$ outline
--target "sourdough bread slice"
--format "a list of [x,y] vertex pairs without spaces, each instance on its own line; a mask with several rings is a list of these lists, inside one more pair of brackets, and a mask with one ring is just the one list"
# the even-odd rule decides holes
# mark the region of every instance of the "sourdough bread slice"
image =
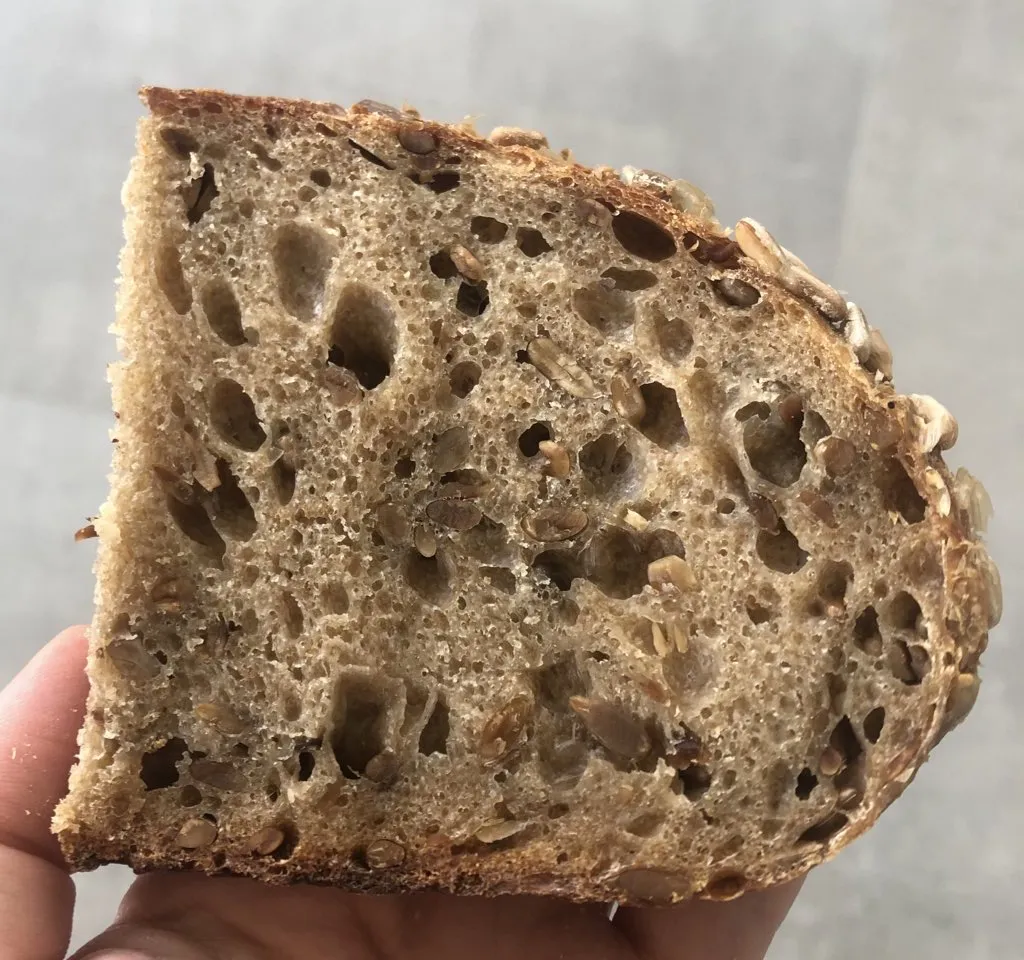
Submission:
[[73,868],[120,860],[138,869],[181,867],[380,891],[528,892],[636,903],[734,895],[800,875],[866,830],[910,781],[934,744],[967,713],[978,691],[977,663],[1000,608],[998,575],[979,539],[985,495],[967,473],[952,477],[939,452],[955,440],[955,422],[934,400],[895,393],[887,347],[862,314],[751,220],[724,231],[697,188],[647,171],[586,170],[530,132],[501,128],[489,138],[369,102],[352,107],[151,88],[125,198],[128,219],[116,324],[124,359],[111,373],[118,421],[111,495],[95,524],[100,542],[89,670],[92,687],[79,760],[54,825]]

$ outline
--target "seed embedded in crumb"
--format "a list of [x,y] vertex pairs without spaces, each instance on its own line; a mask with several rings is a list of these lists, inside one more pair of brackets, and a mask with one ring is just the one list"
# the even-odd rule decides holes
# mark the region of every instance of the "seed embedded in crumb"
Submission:
[[355,375],[348,370],[329,363],[323,374],[329,396],[333,404],[342,408],[352,406],[360,402],[364,392],[362,387]]
[[483,517],[482,511],[476,504],[469,501],[456,499],[439,499],[430,502],[427,506],[426,511],[428,518],[442,526],[460,532],[464,532],[471,529],[479,523]]
[[650,526],[650,522],[639,513],[631,509],[627,508],[624,513],[623,519],[629,526],[638,531],[642,532]]
[[828,436],[819,441],[814,448],[814,456],[822,465],[830,476],[836,477],[845,475],[852,469],[857,459],[857,451],[854,445],[848,440],[834,436]]
[[223,733],[230,734],[239,734],[245,731],[245,724],[234,711],[223,705],[215,703],[199,703],[193,708],[196,716],[214,726]]
[[392,840],[384,838],[377,838],[369,844],[365,852],[366,861],[371,869],[385,869],[397,866],[404,862],[406,855],[405,847]]
[[534,704],[533,698],[526,694],[517,694],[504,704],[489,717],[482,728],[479,739],[479,751],[487,763],[495,763],[517,746],[525,733],[533,714]]
[[652,642],[656,653],[662,657],[668,656],[672,649],[661,625],[651,620],[651,626]]
[[592,226],[603,227],[610,227],[613,221],[613,215],[607,206],[592,198],[582,198],[575,203],[574,212],[579,219]]
[[589,523],[589,517],[582,509],[571,507],[550,507],[543,509],[524,519],[522,525],[524,530],[531,539],[540,542],[556,542],[571,539],[584,531]]
[[527,355],[539,372],[573,396],[579,399],[594,399],[599,395],[589,374],[566,354],[564,350],[549,338],[539,337],[530,341],[527,347]]
[[613,407],[619,415],[629,422],[635,425],[641,421],[646,413],[646,403],[640,390],[633,378],[620,372],[611,379],[610,388]]
[[200,818],[187,820],[180,829],[175,839],[177,845],[185,849],[197,849],[209,846],[216,839],[218,832],[216,824],[208,820]]
[[845,764],[842,754],[834,747],[830,745],[823,751],[819,760],[819,769],[823,776],[829,777],[833,777],[842,769]]
[[726,276],[712,282],[720,297],[730,305],[742,308],[748,308],[757,304],[761,297],[760,291],[750,284],[736,277]]
[[638,760],[650,750],[650,741],[643,726],[628,709],[620,704],[601,699],[574,696],[569,699],[570,708],[582,719],[589,732],[609,751],[627,759]]
[[397,779],[399,771],[399,763],[398,758],[392,750],[384,750],[373,757],[369,760],[364,771],[367,779],[383,786],[389,786]]
[[569,476],[571,469],[570,459],[566,450],[559,444],[550,440],[542,440],[538,446],[539,451],[547,461],[544,470],[546,474],[556,479],[565,479]]
[[526,824],[514,820],[494,819],[485,823],[476,830],[474,835],[480,842],[488,844],[499,842],[515,835],[523,830]]
[[285,838],[283,831],[276,827],[271,826],[263,828],[248,838],[246,845],[250,852],[262,856],[270,855],[281,846]]
[[949,490],[941,474],[935,468],[927,467],[924,471],[923,476],[924,484],[934,501],[936,512],[940,517],[948,517],[951,511],[952,502]]
[[690,565],[687,561],[676,555],[669,555],[658,559],[650,563],[647,568],[648,582],[657,589],[674,588],[680,592],[686,592],[694,589],[697,584],[696,578]]
[[453,245],[448,252],[453,264],[460,274],[467,280],[471,282],[481,282],[484,278],[485,274],[483,265],[474,254],[462,245]]
[[414,532],[414,544],[418,552],[424,557],[428,559],[435,556],[437,549],[437,541],[433,534],[424,526],[418,525]]

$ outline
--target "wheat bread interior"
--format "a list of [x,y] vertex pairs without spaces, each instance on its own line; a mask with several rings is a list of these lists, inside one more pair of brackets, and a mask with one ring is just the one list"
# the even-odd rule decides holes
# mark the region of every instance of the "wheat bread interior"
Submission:
[[94,523],[100,539],[89,670],[92,686],[79,763],[53,824],[73,868],[112,862],[332,883],[358,890],[550,893],[581,900],[664,903],[692,896],[727,898],[799,875],[859,836],[904,789],[937,741],[967,714],[978,692],[977,663],[1001,608],[998,575],[979,539],[988,511],[983,489],[965,470],[952,475],[940,453],[956,440],[956,422],[931,398],[897,394],[886,343],[852,305],[751,220],[725,230],[698,189],[644,170],[584,169],[531,132],[500,128],[489,138],[376,104],[332,105],[151,88],[125,197],[127,220],[116,328],[124,360],[111,371],[116,424],[111,497]]

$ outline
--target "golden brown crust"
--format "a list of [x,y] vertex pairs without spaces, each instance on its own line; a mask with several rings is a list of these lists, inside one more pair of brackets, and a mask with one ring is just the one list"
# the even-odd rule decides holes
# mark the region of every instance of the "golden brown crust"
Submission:
[[[591,170],[539,147],[522,146],[506,135],[499,146],[465,128],[425,122],[414,115],[375,105],[358,105],[348,110],[331,104],[229,95],[214,91],[175,91],[147,87],[142,97],[156,119],[235,124],[247,130],[264,125],[326,125],[330,131],[373,146],[400,142],[402,130],[426,131],[450,152],[469,156],[515,183],[560,194],[566,203],[596,203],[593,213],[629,211],[668,233],[712,278],[724,276],[758,290],[761,309],[800,329],[807,355],[841,381],[843,422],[860,430],[856,440],[864,461],[894,477],[880,481],[889,515],[920,510],[915,536],[901,534],[896,566],[943,614],[905,624],[906,630],[924,629],[928,652],[927,694],[907,704],[922,682],[910,652],[898,669],[909,671],[890,706],[906,714],[888,719],[907,728],[900,744],[882,752],[884,766],[846,791],[859,791],[852,810],[838,785],[830,816],[842,818],[844,828],[829,833],[825,818],[820,842],[812,837],[764,862],[737,862],[733,849],[695,864],[672,864],[663,849],[647,862],[593,851],[573,865],[556,859],[550,842],[481,849],[453,838],[433,849],[418,842],[407,842],[403,863],[376,870],[365,862],[365,837],[348,861],[331,849],[319,850],[313,837],[329,835],[318,826],[288,859],[257,858],[238,848],[239,840],[262,828],[259,808],[221,816],[221,836],[229,839],[200,852],[177,848],[153,830],[154,812],[133,798],[124,811],[89,809],[85,771],[55,821],[68,862],[78,870],[117,860],[139,869],[196,867],[210,872],[231,872],[277,882],[306,880],[379,893],[428,888],[470,893],[550,893],[574,899],[614,899],[624,902],[668,901],[689,896],[727,897],[744,890],[789,880],[832,855],[869,827],[907,785],[935,742],[964,716],[977,693],[976,668],[998,605],[998,580],[938,450],[922,442],[921,404],[897,395],[885,377],[857,370],[851,351],[871,368],[847,318],[834,315],[834,300],[797,260],[778,267],[770,242],[766,256],[747,254],[716,222],[692,216],[673,204],[665,187],[650,178],[625,183],[611,170]],[[100,671],[111,639],[108,620],[94,635],[92,670]],[[117,518],[97,520],[103,550],[112,551],[121,532]],[[801,502],[828,525],[832,507],[810,488]],[[903,504],[904,479],[913,493],[909,508]],[[900,639],[895,654],[919,646]],[[87,808],[75,809],[76,789]],[[843,758],[852,771],[857,752]],[[831,736],[843,738],[842,720]]]

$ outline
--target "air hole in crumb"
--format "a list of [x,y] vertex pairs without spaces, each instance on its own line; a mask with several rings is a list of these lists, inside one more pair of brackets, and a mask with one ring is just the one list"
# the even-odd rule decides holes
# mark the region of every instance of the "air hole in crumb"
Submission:
[[328,171],[322,168],[318,168],[311,171],[310,176],[310,180],[318,186],[325,189],[331,185],[332,179]]
[[828,842],[837,834],[848,825],[849,819],[844,813],[835,813],[804,831],[798,838],[798,843],[808,843],[823,844]]
[[363,775],[369,762],[382,751],[386,714],[383,691],[366,679],[346,677],[338,681],[335,687],[332,708],[332,729],[330,743],[334,757],[344,777],[354,779]]
[[712,772],[707,766],[695,763],[688,766],[678,772],[677,780],[678,788],[687,799],[692,802],[697,802],[706,794],[711,785],[713,778]]
[[187,750],[185,741],[175,736],[158,748],[144,754],[141,761],[140,776],[147,791],[167,788],[178,782],[179,776],[177,764],[183,760]]
[[296,486],[296,470],[285,457],[281,457],[273,465],[271,469],[271,478],[277,500],[282,505],[287,505],[293,497]]
[[197,805],[202,802],[202,795],[198,788],[190,784],[182,787],[179,796],[179,802],[182,807],[192,807]]
[[577,315],[603,336],[613,336],[630,328],[634,322],[635,310],[632,299],[606,282],[598,282],[578,289],[572,294],[572,306]]
[[736,413],[737,418],[745,421],[743,429],[743,445],[752,468],[764,479],[777,486],[788,487],[797,481],[806,462],[807,454],[800,432],[802,415],[790,420],[784,419],[776,409],[766,417],[762,416],[766,404],[749,404]]
[[876,475],[876,483],[881,492],[885,509],[895,513],[899,513],[908,524],[916,524],[924,519],[926,503],[917,490],[912,480],[899,460],[892,458],[885,462]]
[[319,315],[322,305],[327,274],[332,260],[332,247],[327,237],[312,227],[294,222],[283,224],[277,231],[272,248],[272,255],[279,294],[283,305],[287,311],[298,319],[305,321]]
[[459,286],[456,297],[456,307],[458,311],[467,316],[473,318],[481,316],[488,308],[490,301],[487,282],[471,283],[464,280]]
[[517,230],[516,239],[516,247],[529,258],[536,258],[553,249],[541,232],[533,228],[522,227]]
[[733,499],[727,497],[725,498],[720,498],[716,504],[716,510],[719,514],[728,515],[734,512],[736,505]]
[[652,262],[658,262],[673,256],[677,251],[676,242],[670,233],[649,218],[630,210],[621,210],[613,217],[612,226],[615,237],[625,250],[633,255]]
[[803,800],[807,800],[813,791],[818,785],[819,781],[817,777],[810,768],[806,767],[800,771],[797,780],[795,792],[798,799]]
[[301,634],[304,627],[304,616],[301,608],[291,592],[283,591],[281,597],[282,618],[286,633],[292,639],[297,639]]
[[397,460],[394,468],[396,476],[401,479],[408,479],[414,474],[416,467],[415,461],[411,457],[403,456]]
[[179,159],[188,160],[191,154],[199,151],[199,143],[193,135],[184,129],[171,127],[165,127],[160,130],[161,140],[169,153]]
[[218,561],[224,556],[226,549],[225,542],[214,526],[203,506],[197,502],[186,503],[168,494],[166,501],[170,517],[184,535],[194,542],[212,551]]
[[202,292],[201,301],[204,313],[211,330],[225,343],[231,346],[238,346],[246,342],[239,303],[230,284],[223,280],[214,280],[205,286]]
[[257,530],[257,521],[253,508],[234,475],[225,461],[218,459],[216,465],[219,483],[210,498],[212,518],[219,531],[230,538],[247,542]]
[[759,603],[753,598],[748,598],[745,605],[746,613],[753,624],[758,625],[765,623],[772,619],[773,613],[771,609]]
[[496,589],[511,596],[516,592],[517,582],[515,575],[510,569],[503,567],[485,566],[480,568],[481,575]]
[[691,351],[694,343],[693,333],[689,324],[684,320],[666,315],[658,305],[651,305],[648,309],[652,322],[655,339],[662,358],[673,365],[683,361]]
[[157,284],[177,314],[184,315],[188,313],[192,305],[193,297],[190,285],[185,277],[181,262],[179,249],[171,240],[163,240],[155,253],[154,268]]
[[239,213],[244,217],[250,219],[255,211],[255,206],[254,202],[251,198],[245,197],[240,200],[238,206]]
[[550,440],[552,435],[549,427],[546,423],[538,422],[533,424],[519,435],[517,443],[520,451],[526,458],[531,458],[539,454],[539,443]]
[[272,853],[272,858],[277,861],[283,861],[289,859],[293,854],[298,844],[299,836],[298,830],[294,825],[286,823],[278,823],[277,827],[283,835],[284,839]]
[[560,590],[565,591],[570,590],[573,580],[584,576],[582,565],[577,557],[568,551],[556,549],[542,551],[533,561],[531,566]]
[[647,812],[636,816],[628,822],[625,829],[630,834],[644,838],[652,836],[663,824],[665,820],[665,814],[658,812]]
[[265,442],[266,436],[257,414],[252,400],[242,387],[236,381],[229,379],[220,379],[214,386],[210,394],[210,419],[215,430],[225,441],[245,451],[255,451]]
[[324,585],[322,592],[322,601],[325,613],[332,615],[342,615],[348,611],[350,603],[348,593],[343,583],[337,580]]
[[509,228],[508,224],[493,218],[485,216],[474,216],[470,223],[470,230],[477,239],[485,243],[500,243],[506,236]]
[[482,374],[482,370],[479,364],[471,360],[464,360],[456,363],[449,374],[449,382],[452,394],[461,399],[467,397],[479,382]]
[[393,170],[394,166],[351,138],[348,138],[348,143],[366,160],[372,164],[387,170]]
[[816,591],[818,599],[823,607],[821,614],[827,614],[841,612],[845,605],[846,594],[854,575],[852,565],[846,561],[825,561],[822,565],[816,579]]
[[435,172],[423,172],[417,171],[409,176],[414,182],[427,188],[436,194],[446,193],[458,187],[461,181],[461,175],[456,171],[443,170]]
[[877,610],[872,606],[868,606],[857,618],[854,625],[854,637],[856,646],[861,650],[872,656],[878,656],[883,650],[883,641],[879,628]]
[[585,478],[599,495],[620,497],[627,494],[635,475],[633,464],[633,456],[626,444],[613,435],[606,433],[584,445],[579,452],[578,462]]
[[298,770],[297,777],[298,781],[303,782],[308,781],[311,777],[314,771],[316,763],[315,755],[310,751],[304,750],[299,752],[298,757]]
[[283,166],[282,162],[277,158],[271,155],[262,144],[254,143],[250,149],[261,165],[272,172],[279,172]]
[[451,279],[459,275],[458,270],[455,264],[447,250],[442,250],[432,255],[431,255],[428,261],[429,268],[434,275],[443,280]]
[[637,426],[641,433],[658,446],[665,448],[688,442],[689,436],[679,406],[675,390],[657,382],[642,384],[640,390],[646,405],[646,411]]
[[572,697],[587,694],[587,679],[580,667],[576,657],[571,651],[558,654],[545,665],[527,670],[527,676],[537,704],[541,707],[554,713],[567,714],[571,711],[569,701]]
[[908,591],[900,591],[893,596],[886,609],[886,619],[895,629],[915,631],[922,615],[920,604]]
[[450,711],[446,700],[439,695],[430,716],[419,737],[418,750],[422,755],[441,754],[448,754],[448,741],[450,734]]
[[602,278],[611,281],[616,290],[628,292],[637,292],[648,289],[657,284],[658,280],[657,276],[650,271],[639,269],[626,269],[615,267],[610,267],[601,274]]
[[350,283],[341,291],[331,327],[328,362],[349,370],[364,388],[372,389],[378,386],[389,376],[397,347],[397,334],[394,314],[389,304],[382,294],[362,284]]
[[865,737],[869,742],[873,744],[877,743],[881,736],[884,725],[886,712],[884,707],[879,706],[872,709],[865,717],[862,725]]
[[760,530],[757,536],[756,545],[757,555],[766,566],[780,573],[793,574],[803,567],[809,556],[801,547],[796,538],[780,520],[778,533],[772,533],[766,530]]
[[189,181],[183,189],[183,199],[185,204],[187,221],[192,225],[196,224],[208,211],[213,201],[219,194],[212,164],[207,162],[203,167],[203,172],[200,177]]
[[584,553],[585,577],[607,596],[617,599],[625,599],[640,593],[647,584],[648,557],[635,536],[629,531],[615,527],[606,527],[593,537]]
[[428,602],[437,603],[446,599],[450,592],[450,576],[447,564],[439,554],[427,558],[415,550],[410,550],[406,556],[404,564],[404,575],[409,586],[421,597]]

